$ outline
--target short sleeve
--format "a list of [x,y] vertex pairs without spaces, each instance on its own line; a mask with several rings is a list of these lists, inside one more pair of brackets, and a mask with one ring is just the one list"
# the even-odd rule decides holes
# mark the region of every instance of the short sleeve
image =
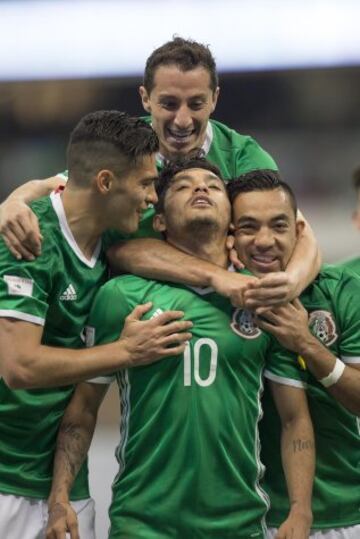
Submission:
[[272,337],[271,340],[271,346],[266,361],[264,376],[268,379],[276,383],[302,388],[306,388],[307,378],[307,373],[300,365],[301,362],[296,354],[289,351],[280,345],[276,339]]
[[360,279],[350,271],[344,270],[342,277],[337,285],[334,302],[334,311],[337,317],[337,324],[340,328],[338,339],[339,339],[338,346],[341,355],[341,359],[347,364],[360,364]]
[[13,318],[44,326],[48,308],[49,295],[51,291],[51,262],[44,254],[33,261],[26,261],[14,259],[3,242],[0,242],[0,316]]

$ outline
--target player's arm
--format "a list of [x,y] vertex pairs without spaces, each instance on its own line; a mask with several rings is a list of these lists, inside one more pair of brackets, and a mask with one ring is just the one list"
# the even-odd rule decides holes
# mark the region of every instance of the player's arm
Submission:
[[290,301],[299,296],[304,289],[314,280],[320,270],[321,262],[321,254],[314,234],[309,224],[304,218],[299,211],[297,221],[302,223],[302,231],[299,235],[294,250],[286,268],[284,272],[276,272],[270,273],[251,285],[244,294],[245,306],[250,309],[254,309],[262,307],[270,306]]
[[357,358],[359,363],[346,364],[341,361],[311,333],[308,324],[308,314],[298,299],[291,303],[263,313],[258,325],[268,332],[273,334],[284,347],[300,355],[305,362],[307,367],[317,380],[322,381],[328,392],[353,414],[360,415],[360,357]]
[[[142,238],[116,244],[107,251],[110,264],[114,271],[134,274],[153,279],[182,283],[192,286],[211,286],[220,294],[228,297],[234,306],[244,306],[243,296],[249,285],[258,282],[257,278],[228,271],[207,261],[197,258],[177,249],[164,241],[147,238]],[[270,291],[274,302],[276,304],[286,301],[288,290],[284,284],[284,272],[282,272],[281,279],[274,283]]]
[[[192,324],[188,321],[180,320],[185,313],[179,311],[169,311],[149,320],[141,321],[142,316],[152,307],[150,303],[138,306],[126,317],[124,327],[119,338],[115,342],[86,349],[74,349],[51,347],[42,344],[43,329],[41,325],[12,318],[0,318],[0,373],[9,387],[16,389],[49,387],[65,385],[83,381],[101,374],[107,374],[119,369],[147,364],[165,357],[183,353],[186,343],[192,336],[188,331]],[[119,331],[122,323],[118,320]]]
[[275,539],[308,539],[312,520],[311,499],[315,465],[314,434],[308,409],[306,395],[303,389],[273,382],[269,380],[273,398],[281,420],[282,429],[281,438],[281,448],[282,462],[288,491],[290,511],[286,520],[279,529]]
[[39,227],[37,218],[27,204],[41,197],[50,194],[53,189],[66,184],[65,180],[59,176],[55,176],[42,180],[31,180],[14,190],[0,206],[0,233],[9,249],[17,259],[25,259],[30,260],[41,254],[41,244],[42,236]]
[[55,453],[52,486],[48,501],[49,518],[46,533],[46,539],[65,539],[67,531],[72,539],[79,539],[77,516],[70,503],[69,496],[73,483],[88,452],[95,428],[98,411],[109,385],[103,384],[82,383],[78,385],[66,410],[59,429]]

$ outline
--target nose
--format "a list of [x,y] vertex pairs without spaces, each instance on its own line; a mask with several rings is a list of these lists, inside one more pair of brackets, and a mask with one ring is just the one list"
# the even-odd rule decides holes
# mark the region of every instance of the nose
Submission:
[[152,183],[149,187],[146,194],[146,203],[147,205],[152,204],[156,204],[158,200],[158,198],[156,192],[154,183]]
[[267,227],[261,227],[258,231],[255,238],[255,244],[258,248],[263,249],[267,249],[273,246],[274,242],[274,237],[271,230]]
[[174,121],[175,124],[178,129],[186,130],[192,127],[192,119],[191,114],[189,108],[185,105],[178,107]]
[[193,188],[194,193],[204,192],[208,193],[209,191],[208,185],[204,182],[199,182],[195,187],[194,185],[194,190]]

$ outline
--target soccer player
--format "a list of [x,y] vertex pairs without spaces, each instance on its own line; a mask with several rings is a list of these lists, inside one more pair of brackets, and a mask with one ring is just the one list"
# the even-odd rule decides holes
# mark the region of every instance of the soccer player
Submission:
[[[177,37],[155,50],[149,57],[146,63],[143,85],[139,89],[144,110],[149,113],[147,120],[153,127],[158,135],[160,143],[157,165],[161,169],[164,158],[171,159],[179,155],[184,155],[197,148],[202,148],[207,158],[219,167],[224,179],[230,179],[253,169],[265,168],[276,169],[275,161],[250,137],[241,135],[224,125],[210,118],[216,107],[219,94],[218,78],[215,61],[208,47],[194,41]],[[188,276],[188,284],[207,285],[209,281],[206,276],[211,270],[209,264],[201,263],[163,243],[143,239],[136,242],[124,242],[121,249],[112,251],[111,261],[114,266],[119,266],[122,271],[133,272],[135,265],[138,271],[144,266],[144,275],[158,269],[152,276],[158,278],[165,277],[176,281]],[[285,272],[267,276],[240,299],[240,304],[245,297],[251,307],[267,302],[274,303],[290,299],[298,295],[315,276],[320,266],[320,262],[316,242],[308,223],[298,239],[296,247]],[[17,256],[31,257],[41,251],[40,231],[26,205],[28,200],[45,193],[65,181],[58,176],[45,180],[32,182],[16,190],[3,206],[0,228],[8,245]],[[151,208],[142,220],[138,236],[155,236],[152,226],[153,212]]]
[[[353,222],[355,227],[360,231],[360,166],[354,170],[353,175],[353,185],[355,189],[356,195],[356,207],[353,213]],[[342,262],[339,264],[343,267],[346,267],[350,269],[359,275],[360,275],[360,256],[358,256]]]
[[[306,368],[308,400],[314,426],[317,463],[313,495],[313,532],[310,537],[318,539],[358,539],[360,535],[360,439],[359,422],[360,404],[360,282],[353,273],[333,265],[323,268],[316,280],[302,293],[301,299],[287,305],[263,312],[256,325],[273,334],[284,347],[298,354],[300,363]],[[257,171],[232,182],[229,186],[235,229],[235,244],[241,258],[249,270],[258,275],[284,267],[283,253],[294,245],[294,240],[287,231],[293,226],[296,210],[295,199],[289,187],[280,181],[277,173],[270,171]],[[263,401],[264,418],[260,424],[262,459],[266,467],[264,487],[270,497],[270,510],[267,520],[270,526],[277,528],[286,516],[288,509],[286,482],[281,468],[280,449],[280,422],[268,387]],[[294,443],[294,451],[303,449],[301,443]]]
[[[0,367],[2,377],[0,381],[0,538],[39,539],[43,537],[47,514],[46,500],[50,490],[55,442],[61,418],[74,389],[70,384],[100,373],[112,372],[116,369],[159,359],[175,352],[167,347],[172,344],[179,353],[183,350],[190,333],[179,334],[191,324],[177,319],[184,314],[178,311],[169,312],[149,321],[139,320],[152,306],[147,302],[134,308],[127,319],[118,340],[109,345],[80,350],[83,346],[81,335],[97,289],[107,278],[107,269],[101,243],[101,234],[111,227],[130,233],[137,229],[142,211],[157,200],[153,182],[156,177],[155,154],[158,148],[157,136],[150,127],[139,120],[117,111],[99,111],[85,116],[72,132],[68,148],[69,181],[65,191],[52,194],[34,203],[32,207],[40,222],[44,235],[42,254],[35,261],[15,260],[4,243],[0,243]],[[82,537],[93,539],[93,502],[89,497],[86,465],[84,465],[71,494],[79,519]]]
[[[161,362],[145,368],[121,370],[114,375],[118,383],[121,401],[121,441],[116,453],[120,469],[113,486],[110,538],[128,537],[140,539],[219,538],[245,539],[265,537],[265,517],[267,502],[259,485],[262,468],[259,458],[257,425],[261,415],[260,398],[264,370],[270,382],[283,424],[282,435],[284,466],[289,485],[291,508],[284,520],[282,538],[307,539],[311,520],[310,502],[313,467],[313,438],[301,376],[294,357],[279,346],[270,336],[256,328],[249,312],[232,307],[229,301],[209,288],[197,288],[158,282],[131,275],[114,278],[101,288],[95,299],[88,324],[88,345],[107,343],[117,340],[120,323],[145,297],[154,304],[145,317],[154,318],[167,309],[180,308],[193,323],[192,337],[184,353],[174,355],[171,362]],[[189,160],[178,166],[175,162],[163,171],[158,188],[159,199],[155,219],[155,229],[166,236],[166,241],[182,250],[226,268],[228,264],[226,237],[230,220],[230,204],[217,168],[203,160]],[[95,425],[97,411],[111,379],[105,377],[78,386],[64,417],[59,433],[52,491],[49,501],[50,515],[47,539],[64,539],[67,527],[73,539],[77,539],[76,520],[67,498],[75,475],[88,450]],[[294,219],[292,232],[294,239],[300,231]]]

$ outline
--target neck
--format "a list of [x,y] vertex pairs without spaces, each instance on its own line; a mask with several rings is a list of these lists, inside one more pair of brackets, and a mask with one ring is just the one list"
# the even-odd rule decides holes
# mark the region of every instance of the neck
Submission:
[[100,238],[103,231],[101,216],[98,216],[93,201],[92,192],[88,189],[80,189],[68,185],[62,194],[62,200],[67,221],[70,229],[78,246],[86,258],[90,259]]
[[205,260],[226,269],[229,263],[228,252],[226,245],[226,231],[210,231],[209,229],[200,231],[198,228],[195,235],[193,230],[192,233],[185,234],[181,237],[177,237],[173,234],[168,236],[167,241],[175,247],[197,258]]

